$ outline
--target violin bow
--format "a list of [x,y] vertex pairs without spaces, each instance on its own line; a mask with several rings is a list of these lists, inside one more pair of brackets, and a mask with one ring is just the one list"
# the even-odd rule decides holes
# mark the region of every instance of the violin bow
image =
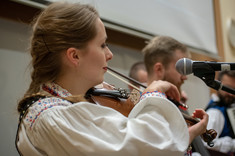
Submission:
[[107,67],[108,71],[107,72],[111,75],[122,81],[127,84],[131,86],[137,90],[141,92],[143,92],[143,90],[142,90],[131,83],[125,80],[120,77],[121,76],[130,81],[144,88],[148,88],[147,87],[134,79],[133,79],[122,74],[114,70],[109,67]]
[[[132,84],[133,83],[134,83],[144,88],[146,88],[148,87],[142,84],[136,80],[132,78],[125,76],[125,75],[118,72],[109,67],[106,68],[112,72],[107,71],[108,73],[122,81],[127,84],[131,86],[140,92],[143,92],[143,89],[141,89]],[[188,109],[188,106],[187,105],[172,99],[168,97],[169,100],[181,108],[181,109],[186,110]],[[132,83],[129,82],[121,78],[122,77],[132,82]]]

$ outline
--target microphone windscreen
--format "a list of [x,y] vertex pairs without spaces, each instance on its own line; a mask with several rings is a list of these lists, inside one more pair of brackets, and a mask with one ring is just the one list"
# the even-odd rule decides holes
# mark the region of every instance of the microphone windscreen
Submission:
[[192,72],[192,67],[193,61],[187,58],[184,58],[180,59],[177,61],[175,66],[177,71],[181,74],[183,75],[187,75],[192,73],[193,71]]

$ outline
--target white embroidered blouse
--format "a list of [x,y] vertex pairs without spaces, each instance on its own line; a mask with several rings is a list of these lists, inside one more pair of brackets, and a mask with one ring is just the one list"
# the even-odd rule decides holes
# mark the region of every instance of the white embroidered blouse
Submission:
[[[181,114],[176,106],[166,99],[164,95],[158,92],[153,93],[145,93],[138,104],[133,108],[128,117],[123,116],[122,114],[113,109],[87,102],[79,102],[73,104],[65,100],[55,97],[45,98],[37,101],[29,108],[28,112],[23,120],[18,133],[19,139],[17,143],[20,152],[24,155],[54,155],[58,156],[73,155],[106,156],[134,155],[132,156],[151,155],[165,156],[167,155],[182,156],[187,148],[189,143],[189,137],[187,125]],[[70,96],[70,93],[55,83],[48,83],[47,85],[51,91],[62,97]]]

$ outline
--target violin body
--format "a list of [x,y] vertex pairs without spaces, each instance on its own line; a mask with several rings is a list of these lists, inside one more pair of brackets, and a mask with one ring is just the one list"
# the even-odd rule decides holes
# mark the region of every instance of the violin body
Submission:
[[97,104],[98,105],[109,107],[119,112],[125,116],[128,117],[129,114],[132,109],[134,108],[135,104],[132,96],[122,89],[114,90],[116,89],[111,89],[101,88],[103,89],[91,88],[86,94],[86,99],[93,103]]

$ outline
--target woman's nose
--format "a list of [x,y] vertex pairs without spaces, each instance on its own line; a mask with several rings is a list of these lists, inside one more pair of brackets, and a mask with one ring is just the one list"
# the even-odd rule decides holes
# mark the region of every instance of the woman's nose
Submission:
[[113,55],[113,54],[109,48],[107,48],[106,55],[106,60],[108,61],[112,59]]

